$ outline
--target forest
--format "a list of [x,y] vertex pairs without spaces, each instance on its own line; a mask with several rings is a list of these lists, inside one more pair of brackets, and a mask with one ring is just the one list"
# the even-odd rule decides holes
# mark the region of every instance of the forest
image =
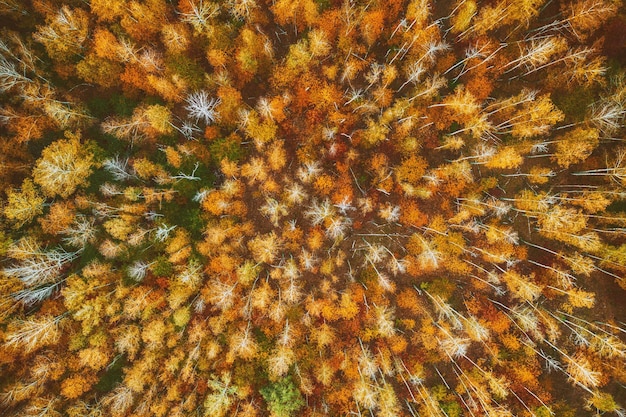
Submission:
[[0,415],[27,417],[537,417],[626,416],[626,8],[617,0],[0,0]]

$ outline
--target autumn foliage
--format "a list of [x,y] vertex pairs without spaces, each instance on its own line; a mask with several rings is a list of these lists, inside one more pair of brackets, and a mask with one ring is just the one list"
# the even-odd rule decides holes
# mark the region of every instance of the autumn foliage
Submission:
[[0,384],[0,415],[91,417],[362,416],[405,417],[625,415],[626,366],[626,204],[626,62],[613,36],[626,19],[626,11],[619,0],[369,0],[112,0],[0,1]]

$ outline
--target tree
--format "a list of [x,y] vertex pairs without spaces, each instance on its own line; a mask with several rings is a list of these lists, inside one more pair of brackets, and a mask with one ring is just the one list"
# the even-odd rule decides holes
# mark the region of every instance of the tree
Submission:
[[305,404],[301,393],[294,384],[292,378],[289,376],[270,384],[260,389],[260,392],[266,402],[271,415],[275,417],[291,417]]
[[215,109],[222,101],[219,99],[210,98],[207,92],[202,90],[191,94],[186,99],[187,105],[185,108],[191,118],[195,119],[196,122],[203,120],[206,125],[213,123],[219,117],[219,113]]
[[298,30],[303,30],[306,24],[307,25],[312,27],[318,18],[317,4],[312,0],[278,0],[272,5],[272,10],[277,22],[281,25],[285,26],[292,23]]
[[96,83],[105,87],[112,87],[118,84],[119,80],[118,79],[123,70],[121,65],[104,58],[101,58],[94,54],[89,54],[82,61],[77,64],[77,72],[79,76],[87,82]]
[[179,4],[181,11],[182,21],[191,24],[197,34],[205,33],[210,29],[213,18],[219,13],[219,5],[210,1],[200,0],[182,0]]
[[93,154],[85,145],[81,144],[79,135],[68,133],[66,135],[67,139],[59,139],[48,146],[43,150],[41,158],[37,161],[33,173],[34,182],[38,184],[46,195],[50,197],[59,196],[66,198],[75,192],[78,187],[88,184],[88,179],[95,164]]
[[452,33],[458,34],[466,30],[469,26],[471,22],[473,17],[477,14],[477,6],[475,1],[471,0],[461,0],[458,4],[453,15],[451,20],[452,26]]
[[18,349],[23,349],[28,353],[40,349],[41,347],[55,345],[61,338],[60,323],[64,317],[57,317],[41,315],[37,317],[30,317],[23,320],[19,319],[12,321],[9,325],[5,339],[6,346]]
[[84,42],[87,40],[89,27],[89,18],[87,13],[83,10],[78,8],[72,9],[65,5],[63,5],[54,16],[50,16],[48,24],[44,26],[39,27],[33,38],[44,45],[48,53],[52,58],[62,60],[68,59],[81,51]]
[[93,383],[93,378],[90,378],[84,375],[74,375],[67,378],[62,382],[61,387],[61,395],[69,399],[74,399],[78,397],[90,389]]
[[4,92],[8,91],[17,86],[20,86],[24,84],[31,83],[33,80],[26,76],[17,69],[16,70],[15,64],[8,59],[2,54],[0,57],[0,92]]
[[136,1],[129,2],[125,7],[125,13],[123,14],[120,22],[124,30],[132,37],[138,40],[145,41],[154,39],[166,22],[168,11],[167,2],[160,0],[143,0],[142,2]]
[[30,179],[25,179],[20,190],[10,189],[7,193],[7,205],[4,209],[4,213],[7,219],[15,222],[16,227],[20,227],[42,213],[45,200],[39,193]]
[[577,127],[573,130],[556,138],[556,145],[555,154],[552,159],[556,161],[562,168],[567,168],[571,165],[585,160],[592,153],[599,143],[599,131],[594,128]]
[[238,391],[237,387],[231,384],[231,377],[227,374],[223,374],[221,378],[213,376],[208,382],[208,385],[211,391],[206,397],[203,404],[206,411],[206,415],[221,417],[226,416],[230,408]]
[[378,8],[366,13],[360,23],[360,29],[361,35],[370,47],[375,44],[375,43],[384,29],[385,12],[382,8]]
[[599,391],[594,391],[592,397],[588,401],[586,408],[591,410],[591,406],[596,409],[598,413],[614,412],[618,415],[623,414],[624,410],[618,405],[612,395]]
[[603,24],[609,18],[616,12],[617,6],[616,2],[599,0],[581,0],[562,6],[567,16],[566,23],[571,32],[580,40],[584,40]]
[[494,169],[509,169],[516,168],[522,164],[523,158],[514,147],[510,146],[502,148],[485,163],[486,167]]
[[515,122],[506,122],[504,128],[510,127],[510,133],[515,136],[522,138],[527,138],[547,133],[553,125],[561,121],[565,118],[565,114],[555,106],[553,102],[550,100],[549,95],[544,95],[531,102],[525,102],[520,106],[515,118]]
[[55,283],[66,264],[76,259],[80,251],[72,252],[68,252],[61,248],[46,250],[42,250],[36,241],[30,238],[24,238],[9,247],[9,255],[19,262],[2,270],[6,275],[18,278],[28,287],[34,287],[43,284]]

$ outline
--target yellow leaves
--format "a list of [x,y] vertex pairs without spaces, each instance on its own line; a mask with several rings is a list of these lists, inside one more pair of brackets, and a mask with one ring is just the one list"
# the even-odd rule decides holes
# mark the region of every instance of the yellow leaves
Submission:
[[401,183],[405,182],[411,185],[416,186],[424,174],[428,163],[421,157],[413,153],[412,155],[402,161],[402,162],[399,166],[395,168],[394,172],[397,182]]
[[229,354],[230,358],[226,359],[233,361],[237,357],[246,360],[250,360],[255,359],[258,355],[258,345],[248,327],[247,330],[239,331],[232,336],[229,341],[230,349]]
[[462,32],[468,28],[470,24],[472,19],[476,13],[477,7],[476,2],[472,0],[465,0],[461,2],[451,20],[452,28],[452,33],[458,33]]
[[54,16],[49,16],[47,25],[39,27],[33,38],[44,45],[49,55],[54,58],[61,60],[65,60],[78,53],[82,49],[82,45],[87,39],[89,27],[89,17],[86,11],[80,8],[72,9],[69,6],[63,5]]
[[262,158],[254,157],[248,162],[241,167],[241,175],[248,179],[249,184],[252,184],[256,182],[264,182],[267,178],[268,175],[266,165]]
[[252,256],[257,262],[272,263],[276,260],[277,256],[282,244],[281,239],[273,232],[262,235],[260,235],[252,239],[248,243],[248,247],[251,252]]
[[60,139],[47,146],[43,151],[41,156],[38,160],[33,171],[33,176],[34,182],[38,184],[46,195],[52,197],[57,195],[67,199],[78,187],[86,185],[93,165],[93,154],[86,149],[80,142],[80,136],[67,133],[67,139]]
[[140,361],[136,361],[126,370],[123,381],[124,385],[134,392],[137,393],[142,393],[144,386],[153,378],[152,372],[150,372],[149,365],[144,359]]
[[268,371],[270,380],[276,380],[287,373],[290,367],[295,361],[295,355],[293,350],[289,347],[284,346],[280,346],[268,357]]
[[385,14],[383,10],[379,9],[376,9],[366,13],[361,21],[360,26],[360,31],[361,35],[367,44],[368,46],[372,46],[376,41],[380,35],[384,28],[384,22]]
[[262,39],[261,35],[255,33],[249,29],[245,28],[242,31],[238,39],[240,47],[237,51],[235,56],[237,64],[242,76],[247,79],[256,74],[259,68],[259,61],[262,57],[261,54],[263,50],[262,46]]
[[563,168],[567,168],[572,164],[584,161],[593,151],[599,145],[599,129],[582,127],[578,127],[573,130],[556,138],[556,145],[555,154],[552,158]]
[[541,7],[547,0],[522,0],[510,3],[511,7],[510,20],[522,22],[526,27],[532,18],[538,15]]
[[121,216],[111,219],[105,222],[104,225],[105,230],[114,238],[122,241],[126,241],[131,233],[137,229],[134,224],[136,220],[133,216],[125,215],[121,215]]
[[378,400],[378,404],[380,411],[376,414],[381,417],[394,417],[399,415],[401,411],[401,407],[398,403],[398,399],[396,393],[391,384],[384,382],[380,388],[378,393],[379,397]]
[[231,211],[232,202],[229,196],[225,192],[218,190],[207,195],[202,203],[203,209],[214,215],[221,215]]
[[328,361],[323,361],[315,369],[315,376],[318,381],[325,387],[329,387],[333,380],[333,377],[335,373],[334,369],[332,367]]
[[587,407],[589,410],[592,405],[598,412],[598,414],[603,414],[607,412],[621,412],[621,409],[611,394],[598,391],[594,391],[592,397],[588,401]]
[[230,177],[236,177],[239,175],[240,169],[237,164],[236,162],[228,160],[229,159],[225,158],[220,161],[220,169],[225,176]]
[[91,83],[95,83],[105,87],[113,87],[119,85],[119,76],[122,72],[122,66],[115,62],[100,57],[95,54],[88,54],[83,60],[76,65],[77,72],[80,77],[86,81]]
[[302,30],[306,26],[312,26],[316,21],[318,17],[317,4],[312,0],[277,0],[271,8],[277,22],[284,26],[292,24],[298,28],[298,30]]
[[266,119],[261,122],[255,112],[251,112],[246,128],[246,133],[254,140],[257,147],[261,147],[272,140],[276,137],[277,127],[276,123],[271,119]]
[[515,198],[514,204],[516,208],[523,211],[533,212],[545,212],[549,209],[550,205],[550,201],[549,197],[545,192],[535,193],[531,190],[527,189],[523,189]]
[[531,368],[528,364],[523,366],[517,366],[512,370],[515,377],[521,383],[527,386],[531,385],[532,383],[536,381],[536,377],[538,373],[538,370]]
[[138,352],[141,345],[141,336],[139,327],[134,325],[125,325],[117,328],[114,334],[114,343],[117,351],[123,354],[127,354],[130,359],[133,360]]
[[[93,50],[98,57],[111,60],[115,60],[119,57],[118,53],[120,46],[115,35],[108,30],[103,28],[97,28],[93,35]],[[95,0],[92,3],[92,8],[94,3],[100,0]]]
[[494,169],[509,169],[516,168],[522,164],[523,158],[516,149],[515,147],[511,146],[501,148],[492,158],[490,158],[485,164],[486,167]]
[[581,0],[564,5],[565,12],[568,17],[567,21],[571,27],[572,32],[581,40],[585,40],[589,36],[603,24],[606,20],[615,15],[619,2],[615,1],[597,0]]
[[167,101],[172,102],[180,102],[183,96],[183,93],[188,87],[184,80],[175,76],[171,77],[171,79],[159,76],[153,74],[149,74],[146,79],[148,84],[143,84],[139,87],[151,93],[152,89]]
[[116,18],[120,17],[125,13],[127,4],[126,0],[92,0],[89,5],[93,14],[97,16],[98,20],[107,21],[112,21]]
[[532,276],[523,276],[512,270],[508,270],[503,274],[502,278],[509,288],[515,297],[525,301],[533,301],[541,295],[542,288],[532,281]]
[[568,301],[571,306],[575,308],[592,308],[595,303],[595,294],[591,292],[584,291],[578,288],[572,288],[566,292],[568,297]]
[[273,171],[279,171],[285,166],[287,159],[287,155],[285,150],[281,141],[274,141],[270,147],[268,151],[268,156],[267,156],[269,168]]
[[579,384],[585,387],[590,388],[596,387],[600,385],[602,376],[601,372],[594,369],[587,357],[583,353],[579,353],[572,357],[565,357],[567,365],[566,371],[569,377],[569,380],[576,384]]
[[174,311],[172,315],[172,321],[176,327],[183,327],[187,325],[191,318],[191,312],[189,307],[182,307]]
[[66,279],[66,286],[62,290],[64,304],[68,310],[77,310],[84,301],[85,297],[88,295],[90,288],[89,284],[77,275],[72,275]]
[[394,321],[395,321],[395,312],[391,309],[386,307],[380,306],[376,306],[374,309],[374,318],[376,325],[376,329],[379,336],[385,338],[393,337],[396,333]]
[[549,94],[541,95],[537,100],[525,103],[520,108],[516,116],[516,120],[513,124],[511,130],[511,134],[520,138],[527,138],[547,133],[553,125],[564,120],[565,114],[555,106],[550,99]]
[[560,206],[555,206],[549,211],[539,216],[538,221],[542,231],[550,235],[557,235],[561,233],[577,234],[583,230],[586,226],[586,220],[581,211],[569,208],[564,208]]
[[315,328],[312,337],[319,349],[330,346],[334,343],[337,337],[336,331],[326,323],[324,323],[320,326]]
[[371,147],[385,140],[390,130],[388,127],[370,118],[367,122],[367,128],[363,134],[363,138],[367,146]]
[[73,399],[77,398],[86,392],[90,390],[93,383],[95,382],[93,377],[90,377],[82,375],[75,375],[67,378],[62,382],[61,387],[61,395],[68,399]]
[[331,176],[327,174],[323,174],[318,177],[314,183],[315,190],[319,195],[326,196],[331,192],[335,184],[335,182]]
[[170,256],[169,261],[175,264],[185,262],[191,254],[192,249],[189,234],[185,230],[181,228],[177,228],[174,233],[173,237],[169,239],[167,244],[166,251]]
[[547,167],[533,166],[530,170],[528,177],[529,181],[534,184],[544,184],[548,182],[550,177],[555,175],[551,169]]
[[340,317],[346,320],[350,320],[354,318],[359,312],[359,307],[357,303],[353,299],[353,294],[350,292],[344,292],[341,296],[339,304],[338,313]]
[[[508,387],[529,386],[544,401],[553,394],[549,376],[538,389],[539,358],[524,334],[540,344],[577,380],[594,387],[604,382],[592,367],[602,359],[620,360],[624,354],[616,331],[599,323],[600,295],[572,283],[601,269],[616,276],[620,271],[620,213],[604,213],[620,195],[610,180],[621,179],[621,158],[599,134],[621,121],[622,85],[606,83],[607,91],[582,91],[572,99],[605,97],[582,118],[587,103],[564,100],[568,88],[552,81],[535,83],[540,92],[524,90],[523,84],[562,71],[555,79],[592,83],[593,74],[602,74],[602,55],[569,44],[572,36],[585,36],[596,23],[580,23],[587,0],[567,4],[561,23],[533,22],[534,31],[524,33],[524,27],[546,0],[495,0],[479,6],[476,0],[456,0],[441,9],[428,0],[357,1],[275,0],[263,7],[257,0],[150,0],[114,1],[91,0],[91,38],[81,44],[91,49],[65,52],[47,38],[46,48],[57,47],[41,77],[70,81],[77,76],[107,89],[97,98],[83,84],[71,89],[60,81],[55,92],[31,70],[28,57],[9,41],[18,74],[28,78],[9,91],[17,97],[0,114],[9,136],[0,140],[3,170],[10,174],[3,213],[15,233],[0,234],[0,252],[6,244],[19,267],[32,258],[28,251],[60,256],[76,246],[68,237],[82,220],[93,230],[82,252],[56,268],[53,279],[28,287],[12,274],[0,290],[10,309],[0,330],[0,365],[24,358],[24,384],[45,371],[30,369],[34,350],[72,351],[74,359],[58,358],[67,371],[104,375],[112,357],[128,358],[122,365],[125,381],[103,397],[104,414],[184,415],[195,412],[216,415],[266,413],[253,379],[260,363],[274,380],[293,373],[314,414],[346,415],[357,412],[380,415],[464,413],[478,403],[478,414],[525,413]],[[110,117],[96,126],[126,142],[98,136],[101,150],[70,135],[50,145],[23,142],[43,135],[64,114],[78,109],[60,101],[87,98],[94,117]],[[183,111],[185,94],[200,88],[217,99],[220,117],[204,131]],[[64,399],[86,397],[76,384],[91,390],[89,377],[75,378],[64,369],[56,384],[45,382],[13,402],[32,399],[49,388]],[[13,146],[46,148],[21,190],[10,186],[26,172],[11,174]],[[587,322],[553,317],[547,308],[584,311]],[[181,180],[191,158],[203,164],[201,181]],[[552,127],[565,117],[546,93],[557,91],[569,124],[550,137]],[[58,412],[76,416],[99,411],[59,401]],[[66,310],[73,323],[66,336],[52,318]],[[588,362],[566,361],[573,342],[579,342]],[[427,385],[435,379],[433,363],[448,380],[450,391]],[[32,307],[18,297],[38,291],[48,299]],[[91,174],[100,158],[107,158],[108,177]],[[36,245],[7,243],[23,234],[41,241]],[[109,262],[93,265],[94,245]],[[584,162],[586,171],[573,177],[565,171]],[[455,376],[446,354],[460,358]],[[59,172],[45,178],[43,160]],[[567,340],[573,328],[588,340]],[[503,29],[507,45],[492,42]],[[546,158],[527,159],[531,147]],[[568,349],[559,356],[546,342]],[[437,308],[423,292],[442,299]],[[596,338],[593,322],[607,330]],[[429,372],[414,368],[416,362],[431,366]],[[557,24],[563,35],[547,36]],[[23,306],[28,318],[15,320]],[[83,193],[88,177],[97,181]],[[155,392],[155,381],[169,388]]]
[[152,105],[147,107],[144,113],[148,120],[152,128],[156,130],[160,134],[169,134],[173,132],[173,129],[171,121],[171,114],[170,110],[166,107],[161,105]]
[[87,348],[79,351],[79,361],[83,367],[88,367],[95,371],[98,371],[104,368],[109,362],[109,354],[98,348]]
[[148,348],[157,348],[163,345],[166,339],[168,329],[163,320],[159,318],[155,318],[144,326],[141,336],[143,342],[147,344]]
[[31,180],[27,178],[23,181],[21,190],[9,189],[7,193],[7,204],[4,208],[4,214],[6,218],[14,222],[18,228],[31,220],[43,212],[43,205],[45,200],[38,191]]
[[165,24],[161,30],[161,37],[168,51],[174,54],[182,53],[189,47],[190,43],[191,34],[188,28],[182,23],[176,24]]
[[161,175],[163,173],[163,169],[158,165],[145,158],[139,158],[133,161],[133,168],[139,177],[143,179],[150,179],[153,177]]
[[431,8],[428,0],[411,0],[407,7],[406,18],[410,21],[416,21],[416,28],[423,28],[426,22],[430,16],[430,12]]
[[166,3],[160,0],[143,0],[142,2],[134,1],[126,2],[125,8],[127,12],[123,15],[120,23],[126,32],[130,34],[133,38],[140,40],[144,40],[148,39],[160,30],[165,21],[165,17],[168,13],[167,7]]
[[309,47],[309,51],[312,57],[322,57],[327,56],[331,49],[331,46],[328,41],[327,34],[323,31],[318,29],[314,29],[308,33]]
[[602,193],[594,192],[585,192],[571,199],[571,204],[580,207],[587,213],[594,213],[603,212],[610,205],[612,201],[604,196]]
[[24,320],[15,320],[9,324],[5,338],[6,346],[18,349],[22,349],[27,353],[38,349],[44,346],[55,345],[59,340],[61,336],[59,325],[59,319],[51,316],[44,315],[37,317],[30,317]]
[[443,102],[442,105],[449,107],[460,116],[464,119],[468,119],[477,114],[480,109],[480,105],[470,91],[466,89],[461,85],[455,89],[454,93],[446,97]]

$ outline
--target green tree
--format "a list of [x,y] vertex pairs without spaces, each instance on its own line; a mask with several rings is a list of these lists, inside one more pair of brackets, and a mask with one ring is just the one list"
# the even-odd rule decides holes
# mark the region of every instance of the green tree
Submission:
[[290,417],[304,405],[304,401],[301,393],[295,385],[291,377],[290,376],[270,384],[261,389],[260,392],[267,404],[272,416],[279,417]]

